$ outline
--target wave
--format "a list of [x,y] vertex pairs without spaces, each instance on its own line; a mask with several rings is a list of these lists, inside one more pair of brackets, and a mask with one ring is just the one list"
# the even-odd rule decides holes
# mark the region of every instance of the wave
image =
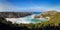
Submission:
[[35,19],[34,18],[35,15],[39,15],[37,14],[32,14],[32,15],[20,18],[7,18],[6,17],[7,21],[11,21],[14,25],[14,23],[20,24],[21,23],[27,24],[32,23],[37,23],[38,21],[38,23],[42,21],[43,21],[47,20],[45,18],[41,18]]

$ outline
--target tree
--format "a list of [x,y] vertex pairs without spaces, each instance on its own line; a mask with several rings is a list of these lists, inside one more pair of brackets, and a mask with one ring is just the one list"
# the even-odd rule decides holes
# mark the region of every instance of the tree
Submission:
[[0,22],[3,23],[7,24],[7,22],[5,18],[1,17],[0,18]]

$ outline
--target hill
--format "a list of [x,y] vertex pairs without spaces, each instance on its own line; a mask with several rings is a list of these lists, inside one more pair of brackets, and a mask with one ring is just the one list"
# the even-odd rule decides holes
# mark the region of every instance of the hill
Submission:
[[18,18],[27,16],[32,14],[32,12],[0,12],[0,17],[9,18]]
[[[48,12],[43,12],[41,15],[44,17],[48,17],[46,16],[50,17],[49,21],[44,22],[40,23],[32,24],[33,23],[27,24],[21,24],[23,23],[19,24],[15,24],[17,23],[13,24],[11,22],[7,22],[6,19],[5,19],[2,17],[0,17],[0,23],[1,21],[0,25],[2,23],[9,25],[11,25],[13,28],[13,26],[16,27],[14,26],[18,27],[16,26],[20,27],[20,26],[24,27],[25,26],[29,28],[30,29],[35,29],[33,30],[38,29],[43,29],[44,27],[44,30],[45,30],[45,28],[51,29],[52,27],[52,29],[55,28],[56,29],[57,28],[58,30],[58,26],[60,29],[60,12],[54,11],[46,11]],[[40,18],[39,16],[38,18]],[[5,26],[5,25],[4,24],[4,26]]]
[[48,24],[52,24],[51,25],[53,24],[58,25],[60,22],[60,12],[54,11],[49,11],[42,13],[43,18],[44,17],[48,17],[46,16],[50,17],[49,21],[45,22],[41,22],[46,25]]

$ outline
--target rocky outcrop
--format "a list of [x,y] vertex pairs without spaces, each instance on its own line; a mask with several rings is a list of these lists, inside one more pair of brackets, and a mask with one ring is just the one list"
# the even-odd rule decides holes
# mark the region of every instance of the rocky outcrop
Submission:
[[35,16],[34,18],[43,18],[43,15],[37,15],[39,16]]
[[18,18],[27,16],[33,14],[30,12],[0,12],[0,17],[9,18]]

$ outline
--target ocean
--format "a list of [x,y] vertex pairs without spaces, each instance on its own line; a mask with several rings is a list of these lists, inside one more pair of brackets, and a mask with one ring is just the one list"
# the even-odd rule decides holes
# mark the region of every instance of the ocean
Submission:
[[33,14],[39,14],[43,12],[41,12],[33,12]]
[[21,21],[18,20],[16,23],[20,24],[19,23],[29,24],[30,23],[36,24],[34,23],[39,23],[47,21],[47,19],[45,18],[40,18],[34,19],[34,16],[41,14],[41,12],[33,12],[33,14],[29,16],[24,17],[20,19]]
[[39,18],[35,19],[34,16],[36,16],[42,13],[40,12],[33,12],[33,14],[25,17],[19,18],[6,18],[7,20],[13,22],[11,23],[15,23],[20,24],[20,23],[27,24],[34,23],[32,24],[44,22],[48,20],[45,18]]

